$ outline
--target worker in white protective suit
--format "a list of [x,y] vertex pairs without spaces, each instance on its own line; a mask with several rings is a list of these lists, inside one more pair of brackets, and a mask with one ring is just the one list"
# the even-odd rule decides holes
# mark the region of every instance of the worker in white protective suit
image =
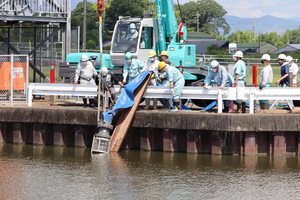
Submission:
[[[75,74],[75,76],[74,85],[78,84],[79,79],[80,80],[80,84],[85,85],[96,85],[95,82],[94,77],[98,76],[97,75],[97,73],[92,62],[90,61],[89,60],[87,55],[86,54],[82,54],[82,56],[80,60],[80,64],[78,64]],[[86,96],[87,97],[83,97],[84,108],[88,107],[87,106],[87,98],[89,98],[89,101],[90,107],[95,107],[94,104],[94,99],[95,98]]]
[[295,84],[297,84],[297,74],[299,69],[297,64],[294,62],[292,57],[291,56],[287,56],[286,58],[286,62],[287,62],[289,66],[289,70],[290,74],[292,72],[293,75],[292,80],[293,80],[292,85]]
[[170,66],[165,63],[163,61],[159,63],[158,66],[159,71],[166,72],[167,78],[170,84],[170,88],[172,93],[173,109],[169,111],[173,112],[177,112],[179,110],[180,106],[180,98],[185,82],[183,75],[178,69],[173,66]]
[[[206,83],[204,86],[204,88],[209,89],[211,82],[213,79],[217,85],[220,88],[218,89],[223,89],[226,87],[232,87],[233,83],[234,82],[232,77],[227,71],[225,67],[220,65],[218,61],[214,60],[213,60],[210,65],[211,66],[211,70],[207,78]],[[223,112],[226,113],[228,113],[230,106],[231,100],[223,100],[224,106]]]
[[138,37],[138,31],[137,31],[135,23],[131,23],[129,26],[129,32],[126,37],[126,41],[132,41]]
[[129,52],[128,51],[125,55],[125,61],[123,71],[123,84],[127,83],[127,76],[128,78],[128,82],[129,82],[139,75],[141,73],[145,71],[146,70],[146,66],[142,62],[137,59],[133,59],[132,57],[133,57],[131,53]]
[[[272,82],[273,82],[273,72],[272,68],[270,64],[270,61],[271,59],[269,54],[264,54],[261,58],[261,63],[263,64],[263,68],[260,75],[260,82],[259,89],[263,89],[265,87],[270,87]],[[259,100],[260,104],[260,110],[269,109],[269,100]]]
[[[154,86],[158,85],[156,83],[156,81],[158,78],[158,66],[159,62],[160,61],[156,60],[156,52],[154,50],[150,50],[148,53],[148,60],[145,62],[146,70],[148,70],[152,71],[152,75],[148,85]],[[150,105],[150,100],[148,97],[146,100],[145,98],[146,105],[145,109],[149,109]],[[156,109],[157,107],[157,100],[155,97],[153,100],[153,109]]]

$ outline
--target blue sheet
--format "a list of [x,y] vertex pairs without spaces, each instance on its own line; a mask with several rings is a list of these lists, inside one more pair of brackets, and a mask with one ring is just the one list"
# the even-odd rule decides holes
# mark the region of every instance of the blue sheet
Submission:
[[126,85],[125,88],[123,88],[121,93],[117,101],[112,110],[106,111],[102,113],[101,117],[101,121],[104,121],[106,124],[109,123],[111,124],[114,116],[120,111],[133,106],[134,102],[134,92],[142,83],[147,77],[147,75],[151,72],[148,70],[142,73],[141,73],[135,78]]

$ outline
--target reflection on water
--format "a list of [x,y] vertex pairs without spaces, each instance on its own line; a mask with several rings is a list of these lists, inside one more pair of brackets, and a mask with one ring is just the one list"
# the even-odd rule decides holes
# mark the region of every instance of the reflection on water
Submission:
[[299,168],[298,157],[292,156],[268,157],[219,156],[213,155],[200,155],[180,153],[172,153],[137,151],[124,151],[117,153],[90,155],[90,148],[70,148],[62,147],[0,144],[0,199],[299,199]]

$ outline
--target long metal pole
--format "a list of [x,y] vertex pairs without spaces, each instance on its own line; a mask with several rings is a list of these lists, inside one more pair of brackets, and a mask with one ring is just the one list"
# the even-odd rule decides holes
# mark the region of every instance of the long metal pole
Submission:
[[[99,54],[100,65],[102,68],[102,56],[103,52],[102,35],[102,15],[100,15],[99,18],[99,40],[100,56]],[[98,92],[98,107],[97,118],[97,122],[100,122],[100,95],[101,91],[99,90],[101,90],[100,85],[100,81],[102,77],[101,78],[101,73],[99,73],[99,77]],[[102,102],[102,106],[105,107],[104,102],[103,100]],[[102,82],[104,81],[101,81],[102,85],[103,84]],[[103,91],[104,92],[104,88]],[[104,93],[102,94],[104,95]]]
[[84,4],[83,15],[83,42],[82,46],[83,45],[82,47],[85,51],[86,47],[86,0],[84,0]]

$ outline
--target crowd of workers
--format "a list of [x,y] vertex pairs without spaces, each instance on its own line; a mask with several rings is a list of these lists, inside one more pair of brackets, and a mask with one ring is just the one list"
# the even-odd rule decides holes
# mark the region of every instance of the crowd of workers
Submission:
[[[122,87],[127,83],[131,81],[141,73],[147,70],[151,70],[153,74],[148,85],[157,86],[161,85],[166,86],[170,86],[172,93],[172,100],[170,105],[169,99],[159,99],[163,106],[163,109],[169,109],[171,104],[170,111],[175,112],[179,110],[180,106],[180,98],[185,82],[183,75],[174,65],[169,59],[167,51],[162,51],[159,57],[159,61],[155,59],[157,56],[155,50],[150,50],[148,54],[148,60],[145,62],[133,58],[131,53],[127,52],[124,57],[123,80],[119,81],[116,76],[105,67],[102,67],[98,76],[98,84],[111,94],[111,99],[114,103],[116,99],[116,92],[114,88],[114,82]],[[213,80],[219,89],[222,89],[226,87],[246,87],[245,79],[247,70],[245,62],[243,60],[243,52],[237,51],[233,56],[235,62],[232,75],[228,73],[225,67],[220,65],[218,61],[214,60],[210,63],[210,70],[205,83],[204,88],[209,89]],[[278,63],[281,67],[280,71],[282,76],[274,82],[280,87],[288,87],[292,84],[297,84],[298,65],[293,62],[293,58],[284,54],[280,54],[278,57]],[[80,78],[80,84],[89,85],[96,85],[95,79],[92,78],[98,75],[93,65],[89,60],[86,54],[83,54],[76,70],[74,84],[77,84]],[[260,74],[260,80],[259,89],[263,89],[265,87],[270,87],[273,80],[273,71],[270,62],[271,58],[269,54],[265,54],[260,58],[263,68]],[[224,100],[224,113],[246,113],[246,102],[243,100],[236,100],[236,110],[234,110],[234,102],[230,100]],[[260,100],[260,109],[269,109],[269,100]],[[89,98],[90,107],[94,107],[94,102],[93,98],[85,97],[83,99],[84,107],[87,107],[87,98]],[[156,109],[158,99],[153,99],[153,108]],[[149,109],[150,103],[150,99],[146,99],[146,109]],[[292,74],[293,83],[290,83],[290,74]],[[105,94],[101,93],[101,97]]]

